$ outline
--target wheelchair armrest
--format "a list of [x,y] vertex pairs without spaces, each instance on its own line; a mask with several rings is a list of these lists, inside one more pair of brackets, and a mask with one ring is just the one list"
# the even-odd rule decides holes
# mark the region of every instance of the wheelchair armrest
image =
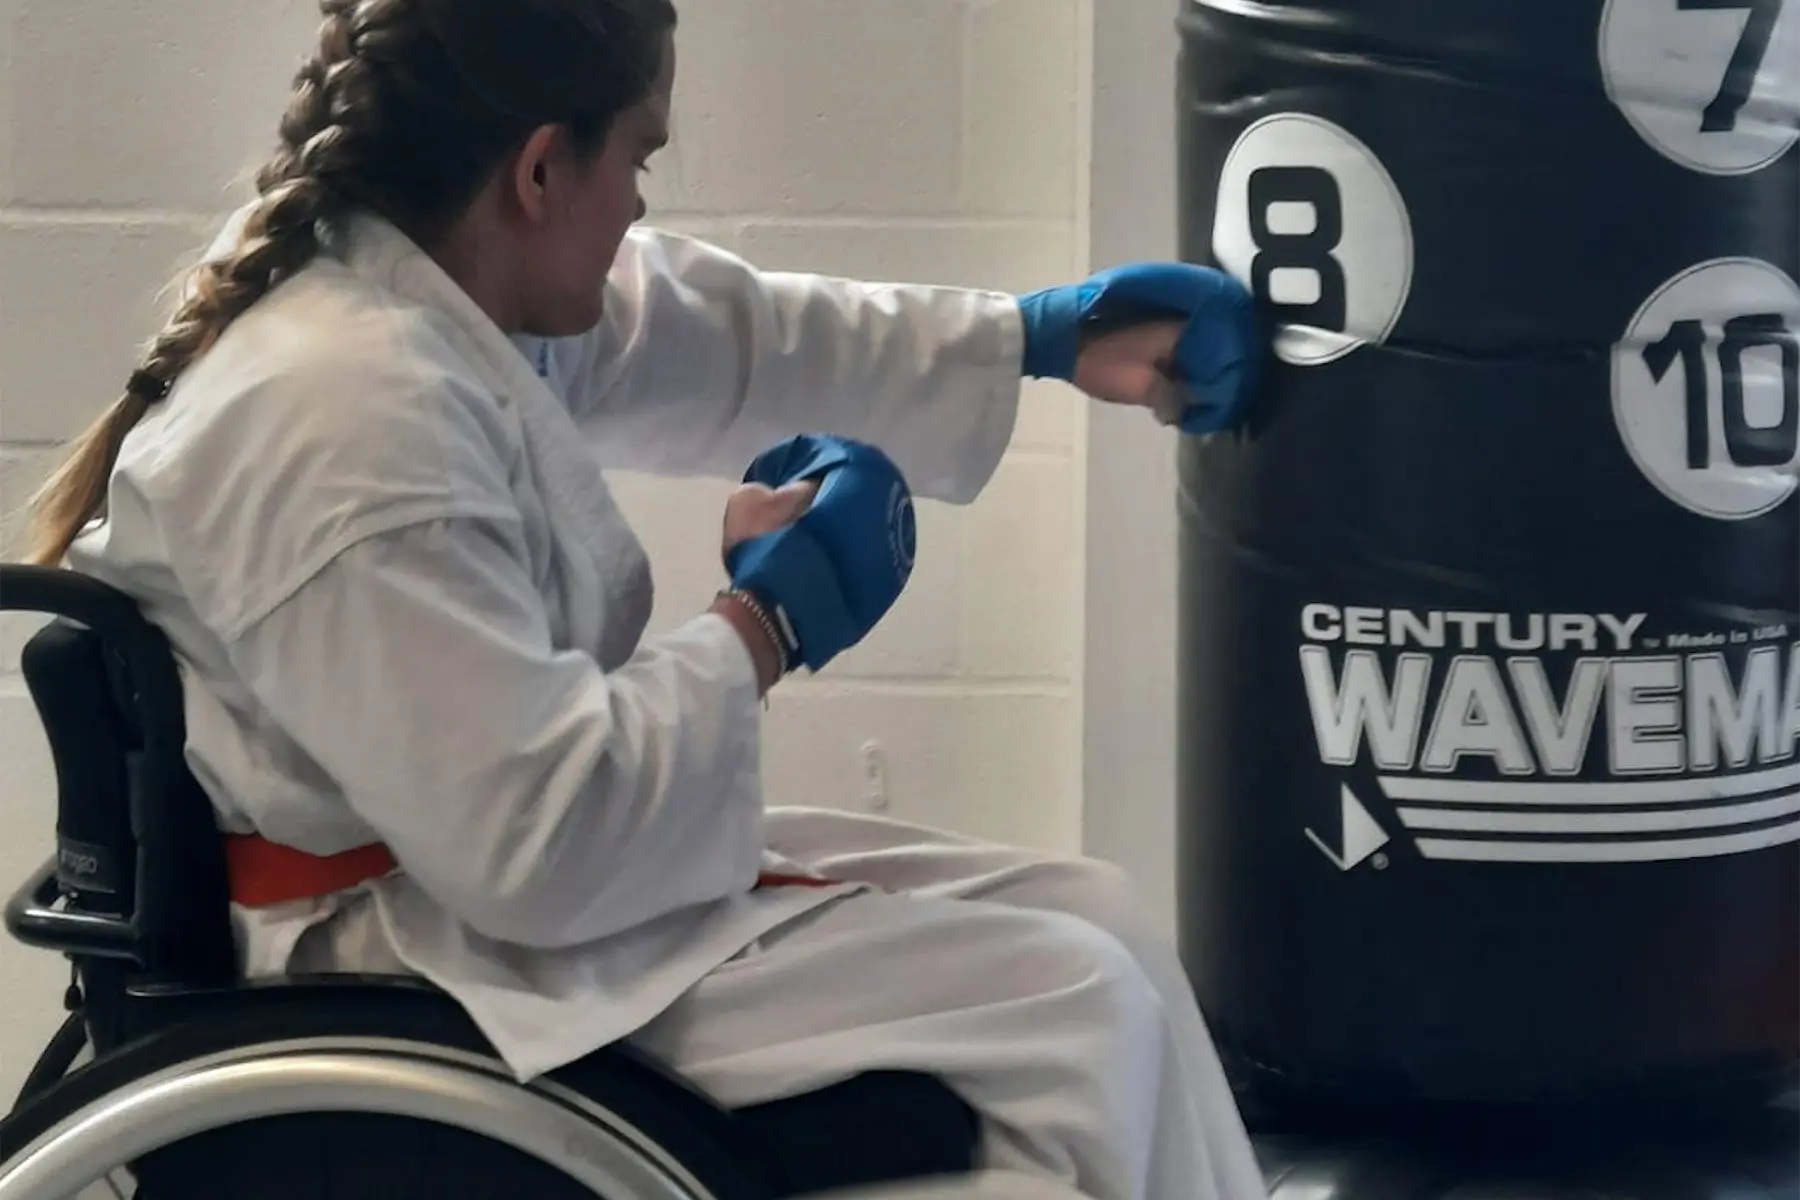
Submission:
[[58,907],[63,895],[58,880],[58,858],[54,855],[11,896],[5,908],[5,927],[12,936],[24,944],[73,955],[120,960],[142,966],[137,930],[131,921],[115,916],[89,913]]
[[404,975],[338,973],[310,975],[289,975],[216,983],[197,983],[174,980],[135,981],[125,986],[125,1000],[135,1014],[133,1024],[156,1029],[223,1011],[237,1012],[364,1000],[380,1006],[400,1005],[442,1010],[442,1016],[459,1017],[473,1029],[473,1025],[447,995],[422,978]]
[[148,999],[234,1000],[260,994],[325,1000],[350,994],[369,991],[444,997],[444,992],[422,977],[413,975],[342,972],[330,973],[285,975],[234,981],[226,984],[208,985],[163,982],[134,985],[128,992],[134,997]]

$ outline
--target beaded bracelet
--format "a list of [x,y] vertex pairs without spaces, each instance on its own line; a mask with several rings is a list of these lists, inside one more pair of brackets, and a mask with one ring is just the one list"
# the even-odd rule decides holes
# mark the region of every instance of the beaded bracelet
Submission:
[[793,660],[798,648],[796,639],[785,635],[783,625],[773,616],[760,598],[750,591],[739,588],[727,588],[718,593],[718,598],[734,600],[743,606],[762,630],[777,653],[779,664],[778,677],[787,674],[792,668]]

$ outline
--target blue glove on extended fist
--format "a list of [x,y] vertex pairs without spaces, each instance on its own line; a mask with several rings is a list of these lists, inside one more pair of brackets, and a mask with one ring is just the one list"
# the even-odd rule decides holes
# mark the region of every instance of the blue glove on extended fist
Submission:
[[1186,327],[1176,347],[1174,369],[1191,396],[1178,424],[1184,433],[1214,433],[1237,422],[1258,382],[1263,340],[1252,294],[1239,280],[1221,270],[1180,263],[1142,263],[1115,267],[1093,275],[1083,282],[1040,290],[1020,297],[1026,336],[1024,375],[1073,382],[1083,333],[1156,320],[1186,320]]
[[743,480],[773,487],[818,478],[818,491],[809,507],[794,524],[735,545],[726,556],[732,586],[756,594],[794,642],[787,649],[790,669],[797,661],[814,671],[864,637],[896,602],[911,576],[916,550],[916,526],[911,491],[896,465],[876,448],[837,436],[801,435],[777,444],[753,460]]

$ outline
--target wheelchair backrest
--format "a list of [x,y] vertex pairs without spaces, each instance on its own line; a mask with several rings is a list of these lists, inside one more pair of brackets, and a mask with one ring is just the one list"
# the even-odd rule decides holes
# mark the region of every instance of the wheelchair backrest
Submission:
[[179,673],[167,641],[124,593],[69,570],[0,564],[0,609],[41,613],[54,618],[28,641],[20,664],[49,744],[57,781],[57,847],[52,878],[63,902],[57,913],[45,912],[41,897],[20,893],[8,907],[7,922],[16,937],[72,955],[133,961],[137,977],[208,985],[230,981],[235,970],[223,852],[211,804],[184,762],[185,722]]

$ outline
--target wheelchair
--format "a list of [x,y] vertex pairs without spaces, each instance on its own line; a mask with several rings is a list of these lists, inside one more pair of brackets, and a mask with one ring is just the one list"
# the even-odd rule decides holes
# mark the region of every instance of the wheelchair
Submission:
[[[128,1171],[138,1200],[595,1200],[768,1200],[827,1195],[873,1200],[1076,1200],[1057,1186],[976,1173],[977,1116],[941,1081],[911,1072],[872,1072],[807,1095],[728,1112],[642,1052],[621,1044],[521,1085],[454,1000],[417,978],[329,975],[246,982],[237,977],[224,856],[211,805],[185,764],[181,680],[167,642],[124,594],[68,570],[0,564],[0,608],[51,617],[27,642],[20,666],[47,736],[58,786],[56,851],[6,904],[5,925],[15,939],[69,959],[68,1019],[45,1048],[0,1127],[0,1200],[64,1200]],[[1639,1197],[1652,1200],[1800,1200],[1800,1099],[1694,1128],[1569,1129],[1543,1139],[1499,1113],[1389,1122],[1249,1117],[1273,1200],[1431,1200],[1448,1196]]]
[[622,1044],[522,1086],[450,997],[414,978],[331,975],[248,982],[237,979],[223,849],[209,802],[185,764],[181,680],[167,642],[123,593],[71,571],[0,564],[0,608],[52,617],[26,644],[20,667],[45,729],[58,784],[56,852],[8,902],[4,921],[13,938],[70,959],[69,1016],[35,1065],[0,1130],[0,1200],[56,1200],[129,1169],[141,1200],[382,1200],[450,1196],[481,1200],[768,1200],[853,1187],[972,1176],[978,1126],[973,1111],[942,1082],[907,1072],[870,1073],[811,1094],[728,1113],[644,1054]]

